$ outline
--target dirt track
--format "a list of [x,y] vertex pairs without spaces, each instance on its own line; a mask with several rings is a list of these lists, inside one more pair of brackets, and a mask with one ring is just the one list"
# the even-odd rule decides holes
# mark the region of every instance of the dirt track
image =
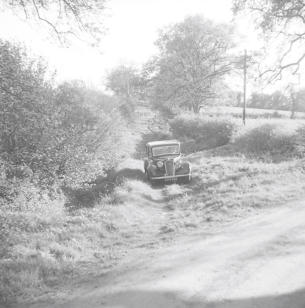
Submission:
[[122,264],[114,271],[96,281],[80,287],[65,302],[31,306],[36,308],[51,307],[79,308],[90,307],[126,308],[177,307],[257,307],[266,307],[300,308],[305,307],[305,209],[302,202],[289,204],[285,207],[270,209],[250,217],[242,219],[237,222],[221,227],[209,234],[198,233],[179,240],[169,246],[152,250],[140,250]]

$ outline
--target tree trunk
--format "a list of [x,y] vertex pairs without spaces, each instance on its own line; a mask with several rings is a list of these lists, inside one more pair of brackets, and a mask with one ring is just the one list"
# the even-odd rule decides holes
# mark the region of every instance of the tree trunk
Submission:
[[296,100],[294,96],[292,96],[291,99],[291,113],[290,118],[293,119],[295,118],[296,104]]
[[196,102],[196,101],[192,103],[193,112],[197,114],[199,113],[201,104],[200,102]]

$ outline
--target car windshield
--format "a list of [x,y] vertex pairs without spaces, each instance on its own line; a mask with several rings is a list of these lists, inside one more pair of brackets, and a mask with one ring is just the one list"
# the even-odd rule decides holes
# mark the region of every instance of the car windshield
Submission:
[[174,144],[174,145],[156,146],[152,148],[152,155],[154,156],[171,155],[179,154],[179,144]]

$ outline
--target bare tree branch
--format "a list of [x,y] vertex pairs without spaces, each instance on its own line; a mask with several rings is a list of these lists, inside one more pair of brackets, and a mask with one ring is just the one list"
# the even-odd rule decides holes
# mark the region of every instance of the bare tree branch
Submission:
[[66,43],[70,35],[71,35],[79,39],[83,36],[82,41],[90,40],[98,43],[99,37],[102,33],[103,28],[100,21],[101,19],[101,14],[104,10],[104,5],[106,0],[89,0],[85,1],[81,0],[3,0],[6,7],[11,9],[18,14],[19,9],[21,8],[27,20],[35,20],[36,18],[41,22],[47,25],[51,29],[50,33],[54,33],[60,44]]

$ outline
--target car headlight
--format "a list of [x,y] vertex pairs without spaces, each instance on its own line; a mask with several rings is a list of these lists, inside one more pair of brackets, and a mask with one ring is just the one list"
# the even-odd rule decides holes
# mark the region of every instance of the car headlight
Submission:
[[161,161],[157,161],[157,163],[156,163],[158,168],[162,168],[163,166],[163,162]]

